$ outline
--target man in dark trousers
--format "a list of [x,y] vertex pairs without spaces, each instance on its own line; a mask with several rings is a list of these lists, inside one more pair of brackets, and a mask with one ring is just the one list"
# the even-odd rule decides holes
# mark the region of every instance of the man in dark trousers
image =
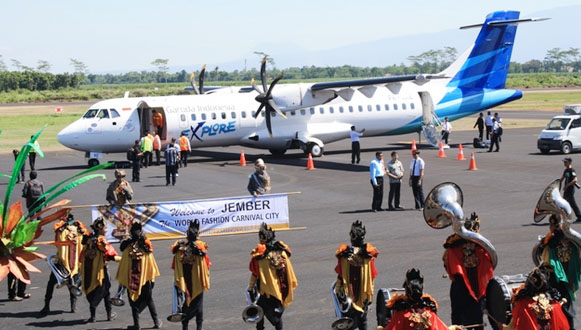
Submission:
[[370,179],[373,190],[372,209],[373,212],[381,211],[383,210],[381,207],[383,196],[383,181],[385,173],[385,165],[383,161],[383,156],[382,152],[376,152],[376,156],[371,162],[369,167],[370,173]]
[[132,163],[132,182],[140,182],[140,178],[141,156],[142,158],[143,154],[141,151],[141,144],[140,140],[135,140],[134,146],[130,149],[129,154],[131,155],[130,159]]
[[413,154],[413,159],[410,165],[410,172],[409,183],[412,188],[415,201],[415,209],[422,211],[424,207],[424,202],[425,202],[423,190],[423,183],[424,171],[425,163],[423,159],[419,157],[420,151],[416,150]]
[[165,155],[166,177],[166,186],[170,184],[170,175],[171,177],[171,184],[175,186],[176,180],[177,169],[179,164],[179,151],[175,144],[176,140],[175,138],[172,138],[171,143],[167,145],[167,147],[164,153]]
[[486,134],[487,141],[489,141],[491,136],[490,135],[492,131],[493,127],[493,117],[490,111],[488,111],[487,114],[486,118],[485,118]]
[[473,127],[474,128],[478,127],[479,135],[479,140],[482,141],[483,139],[484,124],[483,113],[481,112],[476,122]]
[[496,120],[495,118],[492,119],[493,125],[493,126],[491,134],[491,143],[488,152],[492,152],[493,147],[496,145],[494,152],[498,152],[499,150],[499,140],[501,133],[501,129],[499,124]]
[[359,164],[360,160],[360,142],[359,138],[362,136],[365,129],[363,129],[360,131],[356,131],[356,127],[355,126],[351,126],[350,138],[352,142],[352,150],[351,163],[354,164],[356,160],[357,164]]
[[[25,162],[23,162],[21,169],[18,175],[16,183],[24,182],[25,180]],[[20,152],[16,149],[13,149],[13,153],[15,161],[16,161]]]
[[571,206],[576,216],[578,222],[581,220],[581,213],[577,204],[574,196],[575,190],[578,180],[576,175],[576,171],[572,167],[572,159],[566,156],[563,160],[565,169],[561,178],[561,182],[563,189],[563,197]]

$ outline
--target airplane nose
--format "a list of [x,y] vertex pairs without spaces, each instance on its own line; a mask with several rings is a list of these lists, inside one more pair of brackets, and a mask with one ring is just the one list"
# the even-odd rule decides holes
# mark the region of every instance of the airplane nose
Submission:
[[77,141],[79,137],[79,133],[75,128],[75,127],[74,123],[69,125],[60,131],[57,135],[57,141],[61,144],[67,147],[75,149],[75,146],[77,146]]

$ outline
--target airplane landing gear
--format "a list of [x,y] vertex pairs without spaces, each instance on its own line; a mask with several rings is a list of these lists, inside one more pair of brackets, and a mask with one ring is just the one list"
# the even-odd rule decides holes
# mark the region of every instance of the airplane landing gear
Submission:
[[311,153],[312,157],[321,157],[323,154],[324,149],[316,143],[310,143],[307,145],[306,154]]
[[88,162],[88,166],[89,168],[97,166],[100,163],[98,159],[94,158],[90,158]]

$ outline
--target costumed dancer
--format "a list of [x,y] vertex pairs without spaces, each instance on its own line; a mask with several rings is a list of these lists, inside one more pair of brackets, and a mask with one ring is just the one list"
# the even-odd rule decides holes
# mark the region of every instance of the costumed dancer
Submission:
[[[248,290],[249,294],[254,298],[255,292],[261,294],[256,304],[263,309],[264,315],[277,330],[283,330],[282,315],[286,307],[290,306],[294,298],[293,292],[297,285],[297,280],[290,260],[291,252],[290,247],[283,242],[275,240],[275,232],[263,222],[259,231],[259,243],[256,248],[252,250],[251,255],[252,256],[249,267],[251,274]],[[264,319],[261,319],[256,326],[257,330],[264,330]]]
[[177,240],[172,246],[171,250],[174,255],[172,267],[174,270],[174,284],[181,292],[185,294],[185,299],[180,312],[185,315],[182,321],[183,330],[188,329],[188,324],[191,319],[196,317],[197,330],[202,330],[203,314],[203,292],[210,290],[210,273],[209,269],[211,265],[210,259],[207,253],[208,246],[205,242],[198,240],[199,230],[199,221],[196,220],[190,223],[187,233],[187,240]]
[[[444,266],[451,281],[450,293],[451,305],[451,320],[453,324],[463,325],[482,324],[483,318],[482,305],[483,307],[488,282],[494,277],[494,269],[490,254],[481,246],[475,242],[466,240],[456,233],[447,238],[444,244],[445,251],[443,257]],[[479,233],[480,224],[480,220],[474,211],[470,218],[465,220],[464,227],[468,230],[474,233]]]
[[87,235],[83,236],[83,247],[81,259],[81,268],[82,288],[87,298],[90,308],[90,317],[87,322],[92,323],[96,321],[95,316],[97,307],[103,299],[107,315],[107,322],[116,318],[116,313],[112,311],[110,296],[110,289],[111,285],[108,267],[108,261],[120,261],[121,259],[113,247],[107,240],[105,236],[106,230],[106,224],[102,217],[98,217],[91,225],[93,231]]
[[156,330],[161,327],[162,322],[158,317],[157,311],[154,303],[152,291],[154,286],[155,277],[160,275],[158,267],[153,254],[153,247],[150,240],[146,238],[142,230],[142,226],[140,222],[136,221],[132,224],[130,231],[130,238],[121,242],[120,249],[122,252],[122,256],[116,277],[120,285],[127,288],[132,314],[134,324],[128,328],[133,329],[140,329],[139,314],[148,306]]
[[395,294],[386,304],[387,310],[392,312],[392,317],[388,322],[384,330],[437,330],[460,329],[462,328],[454,325],[447,327],[437,314],[438,305],[435,299],[429,295],[423,293],[423,277],[418,269],[413,268],[407,271],[405,281],[403,285],[405,289],[405,295]]
[[376,269],[374,260],[378,254],[377,249],[369,243],[364,242],[366,230],[361,221],[357,220],[351,225],[350,236],[351,246],[342,243],[335,254],[338,260],[335,270],[338,276],[335,286],[335,290],[338,294],[350,298],[352,302],[350,309],[345,313],[341,316],[350,318],[355,322],[352,329],[367,330],[367,314],[368,306],[373,302],[374,280],[378,273]]
[[[80,258],[82,247],[83,236],[87,230],[80,220],[75,220],[73,215],[69,213],[66,219],[61,220],[54,225],[55,237],[55,242],[57,246],[57,257],[58,261],[55,262],[55,267],[64,267],[69,275],[66,280],[70,281],[69,287],[71,314],[77,311],[76,305],[77,297],[74,293],[76,290],[80,296]],[[45,294],[45,304],[40,312],[41,316],[47,315],[50,311],[50,302],[52,298],[55,285],[58,283],[55,273],[56,270],[53,270],[50,275]]]
[[575,298],[575,293],[579,287],[579,283],[581,274],[581,261],[577,244],[565,236],[564,231],[571,232],[570,225],[567,221],[563,222],[555,215],[551,215],[549,219],[549,233],[541,239],[540,247],[542,263],[551,265],[553,269],[553,273],[549,280],[551,286],[556,288],[567,302],[563,304],[563,310],[569,322],[571,329],[574,329],[575,309],[573,305]]
[[530,272],[524,285],[517,289],[512,298],[512,317],[511,322],[507,325],[503,325],[503,330],[570,330],[568,321],[562,309],[561,301],[562,302],[560,293],[556,289],[549,286],[549,272],[553,272],[552,267],[547,265],[536,268]]

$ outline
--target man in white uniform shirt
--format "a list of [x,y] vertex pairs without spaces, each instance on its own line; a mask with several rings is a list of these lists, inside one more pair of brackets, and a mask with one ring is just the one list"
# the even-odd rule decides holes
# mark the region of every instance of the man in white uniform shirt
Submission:
[[489,112],[488,110],[487,115],[485,118],[486,134],[486,140],[489,141],[490,141],[490,135],[492,131],[493,127],[493,120],[492,122],[493,117],[490,111]]
[[448,142],[449,134],[450,134],[452,129],[452,125],[450,124],[448,116],[447,118],[446,116],[443,125],[442,123],[442,128],[441,132],[442,136],[442,139],[445,143],[447,146]]
[[358,132],[355,127],[356,126],[351,126],[350,138],[352,143],[352,148],[351,163],[354,164],[356,160],[356,163],[359,164],[360,160],[360,142],[359,138],[363,135],[364,129]]
[[373,191],[372,208],[372,212],[383,211],[381,207],[383,196],[383,177],[385,174],[385,165],[383,161],[383,154],[380,152],[376,152],[376,157],[371,161],[370,166],[370,175]]
[[409,183],[412,188],[415,202],[415,209],[421,211],[424,207],[424,202],[423,183],[423,179],[424,173],[425,163],[423,159],[419,157],[420,151],[416,150],[413,154],[413,159],[410,164],[410,172]]

